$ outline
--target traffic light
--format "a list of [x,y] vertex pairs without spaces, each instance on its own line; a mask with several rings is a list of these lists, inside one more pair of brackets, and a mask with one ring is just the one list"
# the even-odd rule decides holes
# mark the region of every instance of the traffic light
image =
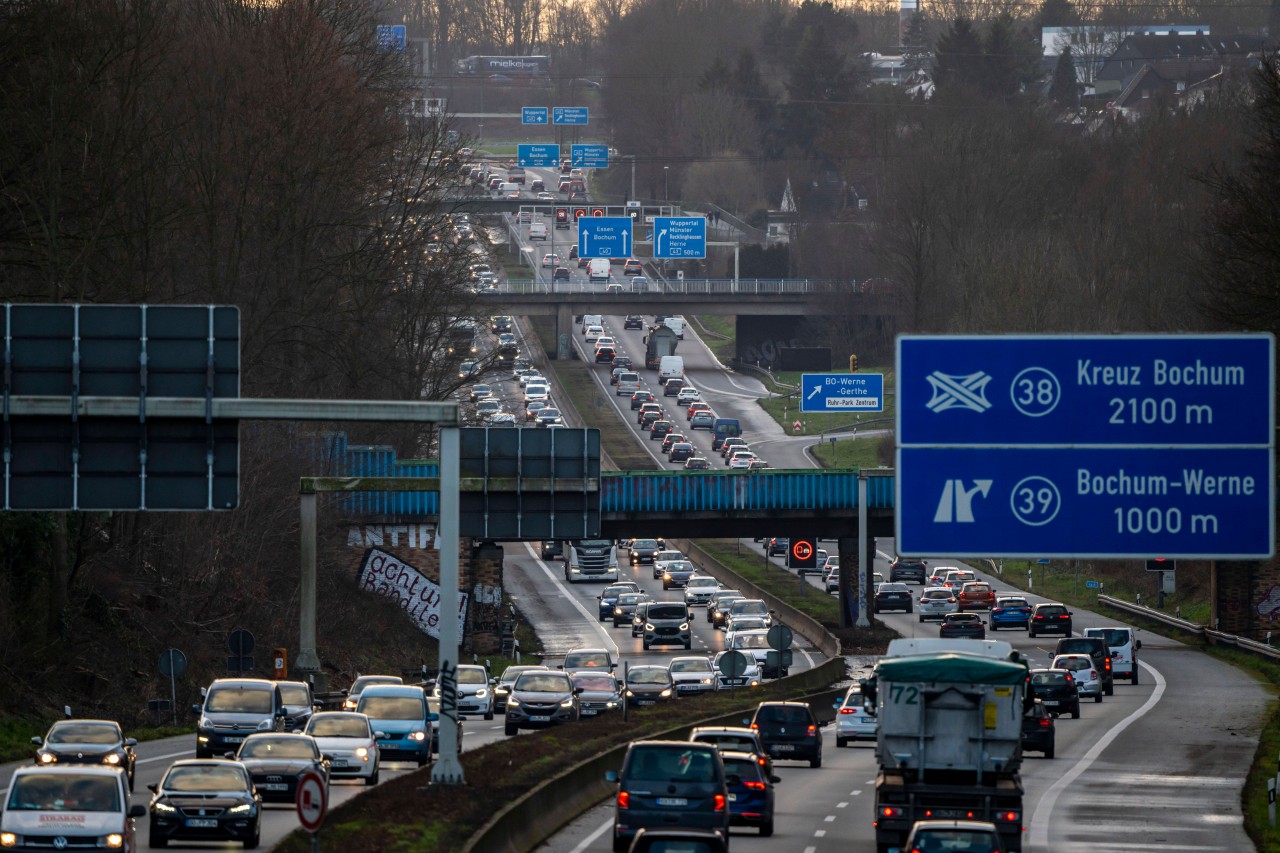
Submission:
[[858,369],[858,359],[856,354],[851,354],[849,360],[849,369],[850,373],[856,373]]
[[792,569],[817,569],[816,556],[816,540],[811,537],[791,537],[788,555],[788,567]]
[[1165,567],[1165,558],[1158,558],[1146,560],[1146,571],[1164,571],[1173,567]]

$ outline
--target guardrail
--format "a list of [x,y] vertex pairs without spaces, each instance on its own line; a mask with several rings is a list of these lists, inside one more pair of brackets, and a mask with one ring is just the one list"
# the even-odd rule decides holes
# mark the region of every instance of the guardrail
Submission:
[[1280,650],[1251,639],[1214,630],[1200,624],[1169,615],[1146,606],[1123,601],[1107,595],[1098,595],[1098,602],[1102,604],[1130,614],[1153,620],[1163,625],[1197,636],[1203,637],[1215,645],[1232,646],[1274,660],[1280,660]]
[[[561,827],[613,794],[616,786],[603,780],[606,771],[620,769],[628,744],[623,743],[542,782],[500,811],[484,826],[469,838],[460,853],[521,853],[534,849]],[[837,657],[815,668],[784,679],[802,691],[829,686],[845,678],[845,660]],[[751,705],[744,705],[743,709],[648,735],[645,739],[686,739],[694,726],[739,725],[743,714],[750,713]],[[816,717],[821,720],[831,719],[831,703],[841,691],[825,690],[799,697],[801,701],[808,701]]]
[[652,296],[658,295],[713,296],[731,295],[798,296],[829,290],[832,286],[824,280],[804,279],[740,279],[693,279],[657,281],[652,279],[637,283],[631,280],[596,283],[576,281],[549,281],[529,279],[510,279],[493,283],[480,292],[485,295],[547,295],[588,294],[601,297],[630,297],[639,295]]
[[718,561],[694,542],[686,540],[677,544],[678,548],[723,583],[727,582],[730,588],[742,590],[745,595],[764,600],[772,611],[776,612],[780,621],[808,640],[827,658],[842,658],[841,642],[812,617],[773,595],[758,587]]

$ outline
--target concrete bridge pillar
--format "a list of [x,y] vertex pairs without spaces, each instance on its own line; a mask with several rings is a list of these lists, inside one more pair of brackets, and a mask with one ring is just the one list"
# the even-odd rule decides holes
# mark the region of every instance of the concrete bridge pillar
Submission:
[[573,333],[573,320],[572,305],[568,303],[560,303],[557,308],[555,332],[557,341],[554,358],[567,361],[571,356],[570,343],[570,337]]

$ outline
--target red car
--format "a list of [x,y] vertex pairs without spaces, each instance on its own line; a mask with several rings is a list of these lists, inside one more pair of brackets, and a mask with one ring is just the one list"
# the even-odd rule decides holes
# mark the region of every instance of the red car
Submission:
[[972,610],[986,610],[992,608],[995,603],[995,594],[990,584],[983,582],[969,582],[964,584],[957,596],[958,606],[959,611]]

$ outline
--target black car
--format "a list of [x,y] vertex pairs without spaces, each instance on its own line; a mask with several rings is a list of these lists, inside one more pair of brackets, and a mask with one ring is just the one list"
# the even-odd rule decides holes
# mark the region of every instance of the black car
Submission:
[[711,466],[708,460],[700,456],[691,456],[684,464],[685,470],[710,470]]
[[770,539],[767,548],[768,556],[772,557],[779,556],[787,556],[789,549],[789,538],[783,537],[775,537]]
[[630,546],[630,561],[632,565],[652,564],[657,554],[665,548],[657,539],[635,539]]
[[662,439],[674,430],[674,424],[667,420],[659,419],[652,422],[649,428],[649,435],[650,439]]
[[1046,602],[1034,605],[1028,628],[1028,637],[1033,638],[1046,633],[1060,633],[1064,636],[1070,637],[1072,633],[1072,618],[1073,614],[1065,605],[1055,602]]
[[902,610],[909,614],[913,612],[913,596],[904,583],[887,582],[878,585],[875,594],[872,609],[874,614],[888,610]]
[[654,665],[629,666],[624,686],[626,699],[629,706],[634,707],[648,706],[673,700],[678,695],[671,675],[667,667]]
[[568,281],[570,280],[570,272],[568,268],[562,266],[558,266],[554,269],[552,277],[553,281],[559,280]]
[[494,712],[505,714],[507,701],[515,682],[522,673],[529,671],[548,671],[547,665],[538,665],[518,665],[508,666],[502,673],[493,689],[494,695]]
[[889,581],[894,582],[916,582],[924,586],[927,581],[927,570],[926,561],[897,558],[891,563]]
[[799,760],[808,760],[814,769],[822,764],[822,739],[817,722],[808,704],[796,702],[763,702],[758,705],[749,726],[758,732],[762,744],[768,755],[774,759]]
[[130,792],[134,791],[136,756],[133,748],[137,743],[136,739],[124,737],[121,727],[115,721],[82,719],[55,721],[43,739],[34,736],[30,741],[38,747],[35,754],[35,764],[43,766],[74,764],[90,764],[120,767],[125,770]]
[[951,613],[943,616],[939,631],[939,636],[945,638],[962,638],[985,639],[985,623],[977,613]]
[[727,849],[730,816],[726,775],[718,749],[708,744],[673,741],[638,741],[629,745],[620,770],[606,772],[605,780],[618,785],[614,801],[612,850],[617,853],[633,850],[632,839],[645,830],[674,831],[681,832],[680,841],[655,848],[661,850],[711,851],[716,849],[690,845],[686,833],[690,830],[700,830],[718,835],[725,843],[722,849]]
[[508,697],[503,732],[508,736],[515,736],[521,728],[539,728],[578,721],[580,713],[579,691],[566,673],[550,671],[530,671],[521,674],[516,680]]
[[615,350],[611,347],[606,346],[598,349],[595,354],[595,362],[598,364],[611,364],[615,356]]
[[1070,713],[1073,719],[1080,719],[1080,700],[1075,681],[1070,672],[1056,669],[1034,669],[1029,672],[1029,684],[1035,699],[1041,701],[1048,712],[1054,715]]
[[631,329],[644,330],[644,320],[642,316],[638,315],[627,315],[625,319],[623,328],[629,330]]
[[1079,637],[1068,636],[1058,641],[1053,655],[1074,654],[1088,654],[1100,675],[1104,694],[1108,696],[1114,695],[1114,676],[1110,648],[1105,639],[1091,636]]
[[727,832],[705,829],[696,829],[692,828],[650,829],[641,828],[636,833],[630,847],[614,847],[632,853],[663,853],[674,850],[687,851],[691,853],[728,853]]
[[329,764],[321,753],[314,739],[308,735],[283,733],[262,733],[251,735],[243,742],[234,758],[246,768],[264,801],[294,803],[296,796],[296,784],[301,773],[310,769],[319,772],[327,781]]
[[542,560],[547,560],[563,556],[563,544],[558,540],[543,540],[540,544],[540,555]]
[[685,462],[694,456],[695,450],[693,444],[686,442],[678,442],[672,444],[670,451],[668,455],[669,462],[676,463],[680,463]]
[[171,841],[240,841],[247,850],[259,847],[262,802],[247,769],[236,761],[213,759],[187,759],[174,762],[160,783],[147,786],[153,793],[150,805],[150,847],[166,848]]
[[1022,729],[1022,750],[1042,753],[1047,760],[1055,757],[1055,729],[1054,718],[1042,701],[1035,701],[1032,707],[1024,714]]
[[612,363],[612,368],[631,368],[633,363],[629,356],[621,355],[616,355]]
[[646,390],[636,391],[632,396],[630,408],[634,411],[639,409],[643,403],[650,402],[654,400],[653,394]]

